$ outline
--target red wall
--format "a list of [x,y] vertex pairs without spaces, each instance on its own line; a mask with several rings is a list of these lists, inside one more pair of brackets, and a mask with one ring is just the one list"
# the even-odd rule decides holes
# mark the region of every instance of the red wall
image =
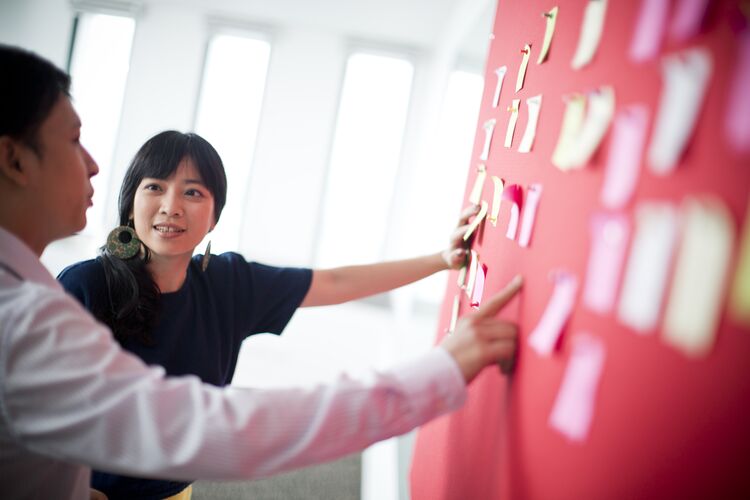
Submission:
[[[481,238],[473,244],[488,268],[485,296],[498,290],[517,273],[525,275],[525,292],[501,315],[518,321],[522,329],[516,371],[510,379],[488,368],[470,385],[468,401],[460,411],[424,426],[419,432],[410,476],[413,500],[468,499],[598,499],[727,498],[741,491],[750,499],[750,329],[735,322],[724,309],[712,351],[704,357],[690,358],[664,342],[661,333],[640,336],[618,322],[615,314],[595,315],[580,304],[589,251],[589,222],[592,214],[602,210],[599,197],[610,140],[609,133],[588,168],[564,173],[550,164],[564,109],[563,95],[612,84],[616,92],[616,111],[629,104],[642,102],[650,108],[649,136],[658,106],[661,87],[661,56],[697,46],[708,48],[713,58],[713,73],[695,132],[675,172],[665,177],[654,176],[646,167],[645,155],[634,199],[622,210],[631,220],[641,200],[673,201],[678,208],[685,195],[718,194],[732,214],[737,234],[732,275],[750,194],[750,155],[733,151],[727,143],[724,125],[738,45],[734,14],[738,1],[713,1],[701,32],[684,43],[675,43],[666,38],[659,57],[644,63],[632,63],[627,54],[642,0],[609,0],[602,40],[592,63],[577,72],[570,67],[587,1],[502,0],[499,4],[486,69],[485,86],[465,199],[471,190],[484,141],[484,121],[498,118],[487,166],[488,173],[525,187],[539,181],[544,187],[531,245],[527,249],[504,237],[505,225],[485,225]],[[571,334],[584,331],[602,340],[606,348],[606,360],[598,389],[593,421],[585,442],[571,442],[547,424],[569,356]],[[527,337],[545,310],[552,288],[548,272],[559,267],[575,272],[581,284],[576,305],[556,352],[545,359],[528,347]],[[526,98],[542,93],[543,99],[536,140],[529,155],[516,151],[526,125]],[[544,33],[544,12],[559,4],[556,30],[547,63],[535,64]],[[503,148],[508,106],[513,98],[523,99],[512,149]],[[454,274],[446,292],[436,341],[441,339],[449,323],[453,299],[458,291]],[[528,42],[533,50],[523,90],[513,92],[522,48]],[[498,108],[491,106],[496,80],[494,68],[509,66]],[[482,197],[491,203],[493,185],[487,178]],[[470,311],[468,300],[463,299],[461,316]],[[499,220],[508,220],[505,205]]]

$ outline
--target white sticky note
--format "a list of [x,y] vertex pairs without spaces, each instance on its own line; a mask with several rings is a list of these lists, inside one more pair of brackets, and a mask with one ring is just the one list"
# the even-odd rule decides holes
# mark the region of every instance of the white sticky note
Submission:
[[633,195],[639,179],[642,154],[647,132],[648,118],[648,108],[644,105],[632,105],[623,109],[618,115],[614,122],[612,138],[606,165],[604,181],[600,195],[600,200],[605,207],[612,209],[618,209],[623,208]]
[[528,186],[526,198],[523,209],[523,213],[519,237],[519,246],[528,248],[530,241],[543,188],[541,184],[535,183]]
[[522,54],[522,58],[521,63],[518,70],[516,86],[515,91],[517,92],[523,88],[523,86],[527,69],[531,51],[531,48],[529,44],[526,44],[521,52]]
[[692,135],[704,98],[712,70],[711,56],[707,49],[698,48],[665,57],[662,66],[663,83],[658,111],[648,154],[648,163],[653,174],[662,175],[669,174],[676,167],[685,148]]
[[466,286],[465,291],[467,297],[471,298],[473,293],[474,285],[476,280],[476,276],[478,263],[478,255],[475,250],[470,250],[470,259],[468,267],[468,277]]
[[577,442],[583,442],[587,437],[593,420],[597,392],[604,366],[606,351],[603,341],[587,333],[576,334],[571,343],[572,350],[549,420],[549,425],[571,440]]
[[537,64],[542,64],[546,59],[548,55],[555,29],[558,10],[558,6],[554,6],[550,11],[541,14],[546,20],[545,34],[541,51],[537,60]]
[[668,343],[690,356],[706,355],[713,345],[726,290],[728,268],[731,258],[735,237],[732,216],[723,202],[716,197],[690,198],[685,199],[683,210],[683,223],[682,236],[669,298],[666,309],[663,328],[664,338]]
[[478,309],[481,305],[485,284],[487,271],[487,267],[484,263],[479,262],[477,266],[476,277],[470,304],[471,308]]
[[497,81],[492,103],[492,108],[498,108],[499,100],[504,80],[507,70],[507,66],[504,65],[496,69],[494,72],[497,77]]
[[488,218],[493,227],[497,226],[497,221],[498,217],[503,193],[504,189],[504,180],[496,176],[492,176],[493,185],[494,185],[493,199],[490,214]]
[[581,168],[587,165],[601,143],[611,123],[614,114],[615,104],[615,96],[613,87],[605,86],[587,95],[586,116],[572,146],[567,153],[568,168]]
[[580,69],[590,63],[597,50],[603,30],[607,6],[607,0],[589,0],[585,10],[578,42],[577,48],[571,63],[573,69]]
[[508,148],[512,147],[512,141],[518,117],[518,112],[520,104],[520,99],[513,99],[512,104],[508,109],[510,113],[507,126],[504,147]]
[[746,326],[750,327],[750,203],[746,212],[742,238],[739,249],[738,261],[733,281],[731,296],[730,300],[729,311],[733,320]]
[[652,59],[657,55],[661,46],[663,38],[670,5],[670,0],[641,0],[641,6],[635,31],[630,47],[630,58],[636,62],[641,62]]
[[480,156],[480,160],[487,161],[488,157],[490,151],[491,143],[494,131],[496,121],[494,118],[488,120],[484,123],[483,128],[485,132],[485,140],[483,149]]
[[626,253],[630,226],[627,217],[621,214],[613,214],[599,213],[592,216],[590,227],[591,239],[591,248],[588,261],[585,287],[583,295],[583,303],[591,310],[600,314],[608,314],[614,306],[623,264]]
[[554,271],[551,276],[554,282],[554,287],[551,297],[543,314],[538,323],[528,338],[529,345],[541,356],[548,356],[552,353],[565,326],[574,308],[578,287],[578,280],[574,274],[564,271]]
[[479,205],[481,198],[483,188],[487,173],[486,168],[484,164],[480,164],[477,168],[477,176],[471,192],[469,196],[469,202],[475,205]]
[[542,95],[538,95],[526,99],[528,115],[527,125],[519,147],[518,152],[527,153],[531,151],[536,134],[542,101]]
[[670,203],[651,202],[640,204],[636,210],[636,228],[627,263],[617,312],[619,321],[639,333],[652,333],[657,326],[678,230],[678,211]]
[[566,103],[566,107],[562,122],[558,139],[551,161],[556,167],[562,170],[569,170],[571,164],[570,153],[575,143],[585,118],[586,106],[586,98],[581,94],[574,94],[564,97]]

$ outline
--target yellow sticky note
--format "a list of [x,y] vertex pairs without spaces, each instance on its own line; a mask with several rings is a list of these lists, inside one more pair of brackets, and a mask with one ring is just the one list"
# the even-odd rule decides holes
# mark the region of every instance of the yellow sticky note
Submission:
[[522,54],[522,60],[519,68],[515,90],[517,92],[523,88],[526,73],[531,51],[531,48],[529,44],[526,44],[521,52]]
[[504,147],[508,148],[512,148],[512,141],[518,117],[518,112],[520,104],[520,99],[512,99],[512,105],[507,109],[510,113],[507,126]]
[[578,44],[575,54],[571,63],[572,69],[579,69],[587,65],[592,60],[597,49],[602,35],[607,5],[607,0],[589,0],[585,10],[580,32]]
[[476,205],[479,204],[486,176],[486,168],[484,164],[480,164],[477,168],[478,173],[472,190],[469,197],[469,202]]
[[706,355],[713,345],[720,316],[726,285],[728,267],[730,262],[735,238],[732,216],[725,205],[719,198],[706,196],[701,198],[693,197],[687,198],[683,207],[683,218],[682,237],[669,299],[664,318],[663,332],[665,341],[690,356]]
[[556,147],[551,160],[554,165],[562,170],[567,170],[571,167],[569,159],[572,147],[577,138],[584,121],[585,115],[586,98],[581,94],[574,94],[566,97],[567,103]]
[[742,239],[739,250],[738,262],[733,283],[730,301],[730,313],[735,320],[747,326],[750,326],[750,204],[745,217]]
[[542,14],[542,16],[546,18],[546,28],[542,48],[536,63],[541,64],[546,60],[554,33],[558,11],[558,6],[556,6],[549,11]]
[[504,180],[496,176],[492,176],[494,188],[493,200],[489,218],[490,223],[495,227],[497,223],[504,187]]
[[467,229],[463,237],[464,242],[468,240],[484,219],[487,213],[488,209],[488,205],[486,201],[482,200],[480,210],[473,220]]

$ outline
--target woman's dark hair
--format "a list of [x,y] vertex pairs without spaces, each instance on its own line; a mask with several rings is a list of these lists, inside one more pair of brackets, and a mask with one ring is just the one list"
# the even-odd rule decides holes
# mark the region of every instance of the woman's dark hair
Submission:
[[[166,131],[158,134],[147,141],[136,154],[124,176],[118,202],[120,225],[130,225],[136,191],[144,178],[165,179],[173,175],[184,158],[190,159],[199,173],[204,184],[214,197],[214,212],[217,223],[225,204],[227,187],[226,176],[221,158],[211,144],[197,134]],[[97,316],[111,328],[118,340],[135,338],[146,344],[154,344],[151,332],[158,319],[160,300],[160,291],[146,267],[151,252],[144,245],[145,253],[126,260],[111,255],[104,246],[101,250],[100,259],[103,266],[109,295],[110,310],[97,312]]]
[[69,95],[70,79],[68,75],[46,60],[33,53],[17,47],[0,44],[0,97],[0,136],[8,136],[22,141],[34,150],[38,155],[42,154],[38,136],[39,129],[60,97]]

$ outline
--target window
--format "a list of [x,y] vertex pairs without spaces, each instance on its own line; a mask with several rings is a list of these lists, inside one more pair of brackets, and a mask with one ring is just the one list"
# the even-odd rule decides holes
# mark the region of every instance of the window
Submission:
[[238,250],[246,195],[260,117],[270,53],[270,44],[264,40],[229,34],[216,34],[209,42],[196,118],[195,130],[215,147],[222,158],[226,171],[228,183],[227,203],[222,213],[220,223],[206,238],[212,242],[213,253]]
[[81,141],[101,167],[100,173],[91,180],[95,190],[94,205],[88,212],[86,233],[92,236],[92,241],[102,243],[109,224],[105,224],[104,216],[108,200],[110,174],[113,169],[112,162],[117,136],[130,61],[135,22],[131,17],[93,13],[83,13],[77,15],[69,69],[72,79],[71,93],[76,108],[82,120]]
[[408,111],[414,69],[412,63],[402,58],[354,52],[347,62],[325,193],[322,221],[317,251],[317,265],[328,266],[379,260],[382,256],[390,208],[399,165],[402,142]]

